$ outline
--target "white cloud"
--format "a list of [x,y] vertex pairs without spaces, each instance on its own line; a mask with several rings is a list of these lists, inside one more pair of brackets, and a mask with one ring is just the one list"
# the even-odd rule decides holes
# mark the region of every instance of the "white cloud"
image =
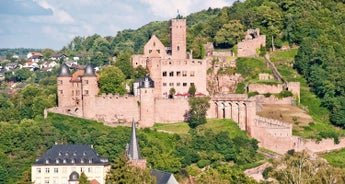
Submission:
[[167,18],[176,17],[178,10],[181,15],[185,16],[191,13],[202,10],[203,9],[208,9],[209,7],[214,8],[218,8],[226,6],[230,6],[235,0],[227,0],[229,1],[223,0],[164,0],[166,1],[158,0],[139,0],[143,3],[145,3],[150,6],[150,9],[154,15],[161,17]]
[[46,9],[50,9],[53,11],[53,15],[49,16],[40,16],[32,17],[30,20],[34,22],[40,21],[49,22],[53,21],[57,23],[66,24],[74,23],[75,21],[73,17],[65,11],[57,8],[51,5],[45,0],[34,0],[38,5]]

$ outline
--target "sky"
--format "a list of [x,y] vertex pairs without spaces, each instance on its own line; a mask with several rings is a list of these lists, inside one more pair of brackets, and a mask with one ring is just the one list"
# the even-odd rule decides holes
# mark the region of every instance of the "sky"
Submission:
[[0,0],[0,48],[50,48],[58,51],[71,42],[74,37],[79,36],[89,36],[94,34],[98,34],[102,36],[116,36],[116,32],[126,29],[136,29],[152,21],[165,21],[177,16],[177,11],[184,16],[209,8],[220,8],[226,6],[230,6],[236,0]]

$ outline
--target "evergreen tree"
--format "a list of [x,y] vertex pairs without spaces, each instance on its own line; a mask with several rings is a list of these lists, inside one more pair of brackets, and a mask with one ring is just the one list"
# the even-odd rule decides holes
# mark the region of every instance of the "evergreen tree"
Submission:
[[86,176],[84,172],[82,172],[80,176],[78,181],[79,183],[80,184],[90,184],[89,180],[88,182],[88,177]]

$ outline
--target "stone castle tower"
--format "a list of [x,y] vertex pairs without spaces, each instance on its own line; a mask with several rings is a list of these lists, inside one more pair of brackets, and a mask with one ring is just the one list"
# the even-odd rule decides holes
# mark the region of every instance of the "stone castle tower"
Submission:
[[140,122],[140,126],[149,127],[153,126],[155,118],[155,112],[154,105],[155,107],[154,96],[154,89],[153,82],[147,75],[144,79],[144,84],[140,89],[140,118],[141,116]]
[[182,59],[186,59],[186,19],[173,19],[170,21],[171,37],[171,46],[172,58]]
[[95,98],[99,91],[99,88],[94,86],[98,86],[97,76],[96,75],[91,65],[88,65],[85,69],[84,74],[81,78],[82,96],[82,102],[83,116],[89,118],[93,118],[88,115],[92,114],[91,109],[89,108],[83,108],[87,105],[93,107],[95,106]]

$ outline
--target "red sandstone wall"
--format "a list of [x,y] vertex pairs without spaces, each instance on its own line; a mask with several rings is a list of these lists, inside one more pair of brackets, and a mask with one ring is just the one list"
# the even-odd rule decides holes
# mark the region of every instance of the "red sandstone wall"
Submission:
[[95,98],[95,105],[94,107],[90,107],[94,113],[92,119],[95,119],[99,121],[110,122],[125,121],[130,122],[134,119],[136,121],[138,121],[140,117],[139,114],[139,107],[138,103],[139,99],[138,97],[130,96],[104,95],[102,95]]
[[282,91],[283,87],[283,85],[282,84],[274,85],[257,84],[249,84],[248,87],[248,91],[251,92],[256,92],[254,91],[261,93],[259,94],[272,93],[280,93]]
[[257,102],[257,103],[264,104],[291,104],[294,99],[293,97],[288,97],[280,99],[279,99],[273,95],[269,96],[271,97],[266,97],[262,95],[257,95],[250,98],[251,99]]
[[256,49],[260,48],[261,44],[263,46],[265,46],[266,42],[266,36],[264,35],[262,35],[257,38],[250,40],[245,40],[243,41],[238,43],[238,57],[246,57],[255,56],[257,55],[256,50]]
[[304,149],[310,150],[311,151],[315,153],[316,152],[327,152],[333,150],[341,149],[345,147],[345,138],[341,138],[339,144],[335,144],[333,139],[324,139],[319,142],[316,142],[316,140],[313,140],[309,139],[297,142],[294,143],[295,147],[293,148],[297,151],[301,151]]
[[186,98],[182,98],[178,99],[155,99],[155,122],[165,123],[174,122],[184,121],[184,116],[187,111],[188,113],[189,108],[188,99]]

